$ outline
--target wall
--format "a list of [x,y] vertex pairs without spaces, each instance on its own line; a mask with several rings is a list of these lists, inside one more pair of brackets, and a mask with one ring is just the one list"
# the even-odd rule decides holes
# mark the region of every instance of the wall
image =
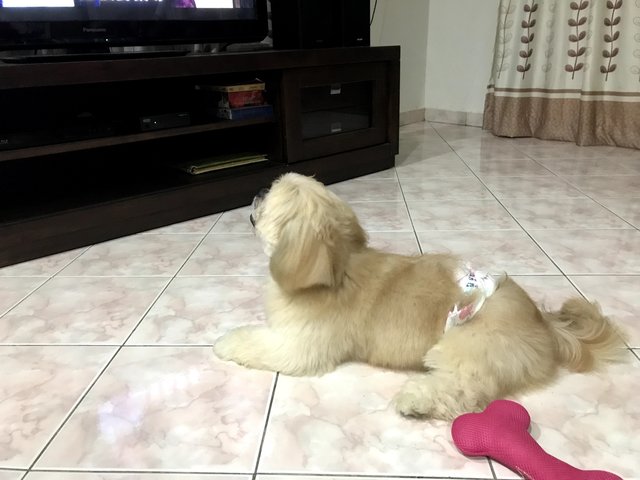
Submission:
[[[407,117],[415,117],[413,121],[420,121],[424,119],[426,62],[427,40],[427,27],[429,19],[429,0],[378,0],[374,21],[371,27],[371,44],[375,46],[392,45],[401,45],[401,78],[400,111]],[[371,12],[375,2],[371,0]]]
[[477,124],[483,110],[486,87],[490,78],[496,27],[500,0],[427,0],[429,4],[429,19],[426,57],[425,102],[428,119],[450,121],[454,123],[465,123],[462,117],[469,113],[467,123]]
[[[401,45],[401,123],[407,123],[407,118],[417,121],[422,120],[425,107],[427,119],[474,125],[481,123],[486,87],[490,77],[496,26],[500,0],[379,0],[371,29],[371,45]],[[372,12],[375,0],[370,0]]]

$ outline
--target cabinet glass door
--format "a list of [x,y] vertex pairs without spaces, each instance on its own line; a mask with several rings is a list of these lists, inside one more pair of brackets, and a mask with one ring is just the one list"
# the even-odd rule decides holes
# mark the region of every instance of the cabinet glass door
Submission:
[[329,155],[351,149],[362,148],[387,142],[387,126],[385,113],[387,81],[383,64],[346,65],[338,68],[334,67],[329,71],[316,68],[290,71],[285,76],[283,84],[283,100],[288,103],[285,109],[288,113],[285,128],[287,156],[288,161],[292,162]]

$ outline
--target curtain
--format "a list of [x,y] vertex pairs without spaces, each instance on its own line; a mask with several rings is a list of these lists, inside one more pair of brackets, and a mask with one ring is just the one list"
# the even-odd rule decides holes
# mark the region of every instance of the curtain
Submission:
[[579,145],[612,145],[640,148],[640,0],[501,0],[491,80],[485,102],[484,127],[499,136],[520,137],[573,141]]

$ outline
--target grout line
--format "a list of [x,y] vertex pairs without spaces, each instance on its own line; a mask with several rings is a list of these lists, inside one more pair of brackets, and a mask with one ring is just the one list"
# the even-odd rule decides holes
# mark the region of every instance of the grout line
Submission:
[[514,227],[510,228],[480,228],[452,229],[451,228],[445,229],[422,229],[417,232],[423,232],[427,233],[438,232],[467,232],[471,231],[504,232],[510,231],[513,232],[519,232],[523,230],[523,227],[517,228]]
[[262,435],[259,446],[256,459],[254,470],[252,476],[252,480],[255,480],[258,474],[258,470],[261,458],[263,448],[267,432],[268,427],[273,404],[275,398],[276,392],[279,376],[279,372],[276,372],[272,386],[270,400],[267,408]]
[[79,279],[86,278],[102,278],[125,279],[142,279],[146,278],[153,279],[164,279],[173,280],[179,278],[190,278],[213,277],[253,277],[257,278],[266,276],[263,274],[252,273],[252,274],[200,274],[177,275],[173,276],[169,275],[114,275],[107,275],[101,276],[97,275],[79,276],[60,276],[55,278],[75,278]]
[[226,277],[239,278],[264,278],[267,274],[210,274],[204,275],[191,274],[187,275],[181,275],[176,278],[182,279],[193,278],[214,277],[212,278],[219,277],[223,277],[228,278]]
[[32,343],[20,342],[18,343],[0,343],[0,347],[94,347],[99,348],[108,347],[137,348],[174,348],[178,347],[185,348],[196,348],[211,347],[211,343],[181,343],[151,344],[147,343],[137,344],[129,344],[123,345],[119,343],[102,344],[100,343]]
[[512,149],[513,148],[517,151],[525,156],[549,172],[554,176],[568,183],[567,181],[555,172],[550,168],[542,163],[537,159],[528,153],[522,150],[516,145],[512,145]]
[[[81,251],[56,271],[43,281],[26,295],[16,303],[0,315],[0,318],[3,317],[13,310],[26,300],[29,297],[48,283],[62,271],[87,251],[90,247],[80,249]],[[27,278],[45,278],[43,277],[24,277]]]
[[[58,276],[55,278],[71,279],[75,278],[80,279],[87,278],[85,279],[100,278],[111,278],[116,279],[133,278],[138,279],[142,278],[157,279],[163,279],[161,278],[169,279],[173,278],[171,274],[167,274],[165,275],[66,275]],[[24,278],[29,278],[27,277],[21,277]]]
[[365,229],[368,234],[399,234],[414,233],[413,229],[388,230],[372,229]]
[[[462,125],[458,123],[451,123],[443,121],[433,121],[425,120],[425,123],[427,123],[431,125],[434,124],[445,126],[450,126],[464,128],[473,128],[483,130],[483,126],[466,125]],[[435,130],[437,129],[433,127],[431,127]]]
[[[193,231],[171,232],[162,232],[145,231],[134,234],[128,236],[138,236],[138,235],[146,237],[147,236],[187,236],[202,235],[206,235],[207,233],[203,231]],[[120,237],[113,240],[118,240],[119,238],[123,238],[125,237]],[[164,228],[163,226],[159,228]],[[208,228],[207,232],[210,230]]]
[[403,200],[402,200],[381,199],[383,200],[345,200],[349,205],[354,204],[375,204],[396,203],[403,203]]
[[54,275],[46,279],[22,298],[16,303],[5,311],[5,312],[0,315],[0,318],[4,317],[23,303],[23,302],[37,291],[41,289],[44,285],[48,284],[52,279],[53,281]]
[[80,252],[61,268],[55,272],[52,276],[53,277],[58,275],[59,274],[70,265],[92,248],[93,244],[84,248],[82,248]]
[[[165,475],[184,475],[185,480],[189,479],[194,475],[211,477],[211,479],[235,476],[240,476],[247,477],[251,474],[240,472],[219,472],[192,470],[172,470],[168,469],[164,470],[108,469],[64,469],[44,468],[42,469],[33,469],[32,473],[95,473],[118,474],[142,474]],[[262,477],[286,477],[297,478],[301,477],[337,479],[342,478],[367,479],[371,478],[378,479],[405,479],[428,480],[442,480],[442,476],[422,476],[402,474],[395,475],[389,474],[370,474],[360,473],[356,474],[348,473],[334,473],[292,472],[269,472],[258,474]],[[448,480],[491,480],[490,477],[459,477],[447,477]],[[23,472],[22,469],[0,469],[0,472],[4,470]]]
[[406,199],[402,184],[397,172],[397,170],[394,166],[394,170],[403,200],[406,211],[411,224],[412,232],[417,243],[420,254],[424,254],[421,244],[419,240],[418,234],[416,231],[412,216]]
[[162,344],[158,343],[153,344],[145,343],[140,344],[128,344],[122,345],[122,348],[127,349],[133,349],[156,348],[196,348],[200,349],[205,348],[211,348],[213,343],[166,343]]
[[[354,205],[365,204],[371,204],[390,203],[394,203],[398,204],[404,202],[404,200],[379,200],[381,201],[369,200],[366,201],[362,200],[358,200],[354,201],[348,201],[348,204],[351,205],[356,204]],[[399,178],[398,180],[397,179],[398,183],[400,182]]]
[[[330,473],[322,472],[317,473],[311,472],[281,472],[276,471],[272,472],[259,473],[260,477],[299,477],[322,478],[339,479],[343,478],[366,479],[384,479],[388,480],[397,479],[435,480],[443,480],[443,476],[433,476],[429,475],[425,476],[419,475],[402,474],[362,473],[354,473],[334,472]],[[447,476],[446,480],[492,480],[492,477],[453,477]]]
[[[40,279],[44,281],[45,280],[51,277],[54,274],[48,275],[23,275],[17,274],[1,275],[0,273],[0,279],[24,278],[27,279]],[[5,268],[9,268],[13,266],[14,265],[10,265],[6,267],[0,267],[0,271]],[[1,470],[3,468],[1,467],[0,467]]]
[[497,480],[498,478],[495,472],[495,471],[492,460],[491,459],[487,457],[487,460],[489,464],[490,470],[494,480]]
[[633,230],[640,230],[634,225],[601,203],[594,197],[587,193],[581,188],[573,183],[563,178],[564,181],[580,192],[585,196],[598,205],[605,209],[612,214],[630,226]]
[[18,342],[14,343],[0,343],[0,347],[94,347],[99,348],[114,347],[118,347],[121,345],[117,343],[104,344],[98,343],[37,343]]
[[214,228],[222,218],[225,212],[222,212],[219,217],[215,220],[209,230],[204,234],[200,240],[192,250],[182,264],[177,270],[173,276],[171,282],[176,278],[177,278],[184,267],[188,262],[197,250],[208,237]]
[[[589,198],[594,202],[603,208],[629,225],[635,230],[640,231],[640,227],[636,227],[636,226],[614,211],[596,199],[583,192],[583,194]],[[623,198],[625,197],[620,197]]]
[[231,236],[250,237],[255,235],[251,232],[232,232],[229,231],[225,232],[211,232],[204,235],[207,236],[218,237]]
[[620,277],[631,278],[640,277],[640,274],[618,273],[580,273],[570,272],[565,274],[559,273],[527,273],[509,274],[510,277],[542,276],[547,277],[568,277],[566,278],[575,277],[616,277],[616,278]]
[[[84,469],[80,468],[33,468],[30,473],[91,473],[120,475],[124,474],[143,475],[176,475],[182,477],[186,480],[192,479],[194,475],[211,477],[211,479],[217,478],[225,478],[233,476],[249,477],[251,473],[233,471],[229,472],[223,471],[189,470],[155,469],[120,469],[116,468],[112,469],[96,468],[95,469],[89,468]],[[142,477],[150,480],[157,477],[145,477]]]
[[636,230],[635,227],[621,226],[619,227],[582,227],[560,228],[548,228],[540,227],[542,228],[535,227],[527,229],[530,231],[566,231],[564,232],[575,231],[585,232],[594,231],[629,231]]
[[23,302],[26,298],[30,296],[36,291],[43,285],[49,281],[50,279],[39,277],[0,277],[3,278],[40,278],[40,283],[36,286],[31,289],[17,301],[11,305],[4,311],[0,311],[0,318],[4,317],[7,314]]

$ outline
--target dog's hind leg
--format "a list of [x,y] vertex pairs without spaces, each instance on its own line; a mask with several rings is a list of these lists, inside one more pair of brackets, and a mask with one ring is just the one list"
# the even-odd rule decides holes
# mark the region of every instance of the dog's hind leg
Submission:
[[394,400],[396,410],[401,414],[407,416],[422,417],[445,420],[451,420],[463,413],[481,411],[493,399],[498,397],[496,385],[492,385],[492,379],[488,378],[484,382],[474,376],[461,376],[451,371],[435,370],[415,377],[406,382]]
[[502,334],[497,331],[489,332],[480,324],[452,328],[423,358],[427,372],[407,382],[395,399],[396,408],[401,414],[409,416],[421,416],[449,420],[463,413],[483,410],[492,400],[543,384],[554,376],[557,367],[553,359],[553,345],[545,328],[529,329],[528,335],[519,335],[515,331]]
[[558,364],[555,351],[557,341],[536,306],[522,289],[509,278],[485,303],[480,313],[466,324],[451,328],[424,357],[425,374],[408,382],[396,397],[396,409],[405,415],[450,419],[462,413],[482,410],[492,400],[545,384],[556,375]]
[[480,411],[491,401],[498,397],[502,392],[500,379],[492,367],[495,360],[501,356],[500,347],[496,345],[496,338],[492,338],[481,325],[475,323],[453,328],[448,331],[436,345],[428,351],[423,360],[427,372],[409,380],[395,398],[395,405],[398,412],[404,415],[450,420],[462,413]]

